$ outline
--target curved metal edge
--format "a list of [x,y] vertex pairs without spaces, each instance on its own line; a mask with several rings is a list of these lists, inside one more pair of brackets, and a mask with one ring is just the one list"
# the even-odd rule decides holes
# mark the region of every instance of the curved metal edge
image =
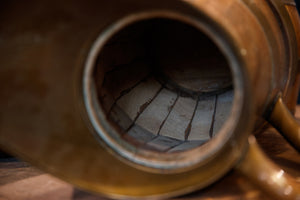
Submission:
[[300,125],[292,114],[291,114],[286,105],[285,105],[281,96],[279,96],[275,102],[273,109],[270,115],[267,119],[288,141],[293,147],[299,151],[300,151]]
[[275,198],[280,200],[284,199],[287,200],[300,200],[300,183],[296,181],[296,180],[281,169],[270,160],[267,157],[263,152],[258,145],[254,136],[250,136],[248,142],[249,140],[249,147],[248,151],[245,155],[241,161],[237,166],[236,169],[240,172],[255,184],[259,186],[267,193],[271,196]]

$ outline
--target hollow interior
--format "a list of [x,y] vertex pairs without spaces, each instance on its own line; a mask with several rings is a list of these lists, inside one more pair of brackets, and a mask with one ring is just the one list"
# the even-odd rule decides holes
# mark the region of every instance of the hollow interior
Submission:
[[112,127],[117,129],[123,140],[137,148],[161,152],[175,152],[188,150],[200,146],[216,136],[231,112],[232,102],[234,97],[232,77],[230,67],[224,55],[209,37],[198,29],[183,22],[161,18],[156,18],[136,22],[123,28],[112,36],[101,49],[94,72],[94,76],[100,105]]

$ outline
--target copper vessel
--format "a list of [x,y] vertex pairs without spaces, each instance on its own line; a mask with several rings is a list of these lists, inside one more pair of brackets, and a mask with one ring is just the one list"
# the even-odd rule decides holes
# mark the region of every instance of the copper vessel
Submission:
[[3,149],[54,175],[82,188],[113,198],[165,198],[189,192],[206,187],[222,177],[233,168],[239,170],[276,199],[300,199],[299,183],[270,161],[263,153],[251,133],[260,131],[267,120],[279,130],[296,149],[300,148],[299,126],[291,113],[295,108],[300,79],[298,67],[300,40],[300,22],[294,1],[268,0],[192,0],[138,1],[134,0],[88,1],[38,1],[22,2],[3,2],[0,8],[0,45],[0,79],[1,83],[0,118],[0,144]]

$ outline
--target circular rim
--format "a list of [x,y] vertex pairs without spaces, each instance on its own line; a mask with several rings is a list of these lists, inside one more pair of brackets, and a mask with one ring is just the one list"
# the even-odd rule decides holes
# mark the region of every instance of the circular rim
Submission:
[[[88,116],[92,125],[96,132],[110,152],[112,152],[128,164],[132,165],[137,168],[152,172],[165,173],[177,173],[193,169],[197,167],[211,159],[229,142],[233,135],[236,127],[240,121],[243,107],[245,103],[244,81],[239,63],[236,57],[227,51],[230,48],[222,37],[210,27],[196,19],[189,16],[169,11],[153,11],[149,12],[143,12],[130,15],[119,20],[101,33],[94,43],[88,55],[85,65],[83,76],[83,97]],[[127,26],[140,21],[155,18],[165,18],[185,23],[194,27],[209,37],[221,51],[226,58],[229,64],[234,82],[234,98],[233,105],[230,116],[224,124],[222,129],[217,136],[204,145],[191,150],[180,153],[164,154],[152,152],[145,150],[141,150],[137,153],[135,148],[122,140],[116,130],[109,125],[106,121],[106,116],[98,102],[93,77],[94,67],[98,56],[106,42],[115,34]]]

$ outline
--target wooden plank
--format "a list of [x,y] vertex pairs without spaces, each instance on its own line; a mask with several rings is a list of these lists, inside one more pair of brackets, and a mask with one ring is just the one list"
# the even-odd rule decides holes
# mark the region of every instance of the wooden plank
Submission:
[[231,112],[232,104],[234,96],[234,94],[233,90],[231,90],[217,96],[216,112],[215,115],[213,129],[212,133],[214,137],[222,127],[228,118]]
[[124,137],[126,139],[129,141],[131,141],[135,140],[139,143],[142,144],[151,141],[155,136],[155,135],[148,131],[138,125],[134,124],[136,125],[132,126]]
[[[149,68],[144,62],[140,61],[136,61],[136,62],[126,65],[119,66],[110,71],[105,74],[103,83],[101,87],[100,91],[98,91],[103,108],[107,111],[109,111],[116,100],[123,94],[124,94],[131,89],[142,80],[147,76],[150,70]],[[99,88],[99,82],[98,84],[97,82],[98,86]]]
[[185,135],[189,129],[189,125],[193,115],[195,108],[196,104],[196,100],[195,100],[191,98],[183,97],[179,97],[169,115],[167,119],[163,125],[159,133],[161,135],[170,137],[182,140],[185,140]]
[[158,136],[156,137],[145,145],[146,150],[147,149],[150,149],[158,151],[166,151],[170,149],[175,146],[176,146],[183,142],[181,141],[173,138],[162,136]]
[[170,149],[168,152],[178,152],[192,149],[202,145],[208,141],[206,140],[200,140],[196,141],[187,141],[181,144]]
[[110,110],[111,110],[113,105],[115,101],[115,100],[108,90],[105,88],[104,88],[99,91],[99,100],[101,104],[101,106],[107,114]]
[[209,140],[210,138],[210,132],[211,126],[213,119],[214,109],[215,111],[216,96],[212,96],[208,97],[204,97],[200,99],[199,99],[195,114],[191,125],[191,129],[190,133],[188,137],[188,140]]
[[158,92],[160,90],[161,86],[155,79],[151,78],[149,78],[138,85],[129,92],[123,96],[118,100],[116,104],[128,115],[131,120],[135,120],[136,117],[141,113],[155,96]]
[[136,122],[136,124],[137,124],[150,132],[154,134],[158,134],[160,128],[164,120],[165,120],[169,113],[171,108],[175,101],[177,97],[177,94],[171,91],[166,89],[162,89],[160,92],[152,102],[148,106],[138,118]]
[[119,127],[125,131],[131,126],[133,122],[125,112],[117,105],[115,105],[110,112],[109,117],[112,121],[119,125]]

